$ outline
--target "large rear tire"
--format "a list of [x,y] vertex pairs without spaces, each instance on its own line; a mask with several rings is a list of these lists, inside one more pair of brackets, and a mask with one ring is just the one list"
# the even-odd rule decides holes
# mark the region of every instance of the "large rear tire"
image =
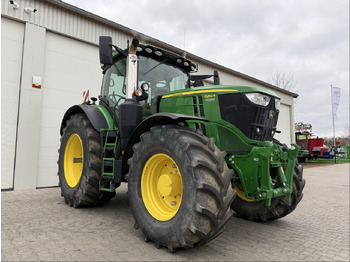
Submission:
[[271,199],[271,206],[266,206],[264,201],[255,202],[249,201],[244,197],[242,192],[237,192],[238,197],[232,202],[231,208],[240,216],[247,219],[261,222],[279,219],[293,212],[301,200],[303,196],[302,192],[304,188],[305,184],[305,180],[303,178],[303,167],[297,162],[294,169],[293,180],[293,188],[290,200],[286,201],[285,197],[279,197]]
[[166,246],[171,252],[181,247],[188,248],[204,244],[218,236],[224,230],[224,226],[233,213],[230,206],[235,196],[235,192],[230,185],[233,173],[227,166],[224,158],[226,153],[219,150],[214,143],[214,138],[207,138],[202,134],[186,127],[170,126],[157,126],[141,136],[141,141],[133,147],[134,154],[128,161],[130,168],[127,176],[130,206],[135,220],[135,227],[141,229],[146,240],[152,240],[157,247]]
[[78,207],[100,205],[105,203],[115,196],[115,192],[103,192],[99,191],[99,182],[101,175],[101,144],[99,132],[94,129],[89,120],[84,114],[74,114],[67,122],[66,126],[63,131],[59,153],[58,168],[59,184],[61,188],[61,194],[68,205]]

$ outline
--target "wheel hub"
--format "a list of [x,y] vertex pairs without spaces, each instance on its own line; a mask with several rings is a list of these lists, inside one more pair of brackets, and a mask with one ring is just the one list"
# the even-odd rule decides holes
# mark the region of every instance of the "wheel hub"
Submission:
[[66,181],[68,185],[72,188],[76,186],[80,180],[82,172],[83,166],[83,149],[82,142],[78,134],[75,133],[70,136],[68,140],[65,148],[64,159],[64,172]]
[[181,194],[181,189],[180,187],[181,183],[181,179],[178,175],[174,175],[164,174],[160,176],[158,180],[157,188],[162,197],[175,196]]
[[174,217],[179,209],[182,197],[182,180],[180,172],[174,160],[166,154],[156,154],[149,158],[144,167],[141,179],[141,186],[142,198],[146,208],[151,215],[156,219],[160,221],[166,221]]

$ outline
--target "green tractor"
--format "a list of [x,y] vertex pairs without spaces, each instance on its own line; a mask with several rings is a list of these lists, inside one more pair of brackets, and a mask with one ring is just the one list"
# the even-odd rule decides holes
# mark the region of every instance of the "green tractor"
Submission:
[[273,220],[286,216],[294,210],[301,199],[305,181],[302,177],[302,167],[297,162],[298,145],[292,144],[291,149],[273,139],[280,108],[280,100],[274,92],[256,87],[221,85],[218,73],[214,72],[214,86],[203,86],[203,80],[211,76],[189,75],[197,70],[196,65],[182,56],[153,46],[140,44],[136,38],[125,51],[113,45],[111,37],[100,36],[100,61],[102,65],[103,81],[98,104],[96,99],[70,108],[64,115],[60,129],[61,139],[58,164],[58,173],[62,196],[67,204],[76,207],[94,206],[106,203],[115,195],[115,190],[123,182],[127,182],[130,208],[135,220],[135,228],[141,228],[145,241],[152,240],[156,247],[166,246],[171,251],[181,248],[188,248],[205,244],[223,232],[226,223],[235,211],[237,215],[255,221]]

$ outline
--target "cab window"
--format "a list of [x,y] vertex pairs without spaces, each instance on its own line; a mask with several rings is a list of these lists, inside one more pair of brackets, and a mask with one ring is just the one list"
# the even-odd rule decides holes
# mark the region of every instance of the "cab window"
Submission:
[[126,81],[125,76],[126,64],[126,60],[124,59],[120,59],[107,70],[104,77],[103,81],[102,92],[102,96],[106,98],[111,102],[113,106],[117,106],[124,102],[125,100],[125,87]]

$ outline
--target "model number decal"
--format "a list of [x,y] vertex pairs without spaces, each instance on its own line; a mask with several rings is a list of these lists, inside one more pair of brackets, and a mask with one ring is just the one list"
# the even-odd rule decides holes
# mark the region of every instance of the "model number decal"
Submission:
[[215,100],[216,95],[214,94],[206,94],[208,95],[204,95],[205,101],[207,102],[211,102]]

